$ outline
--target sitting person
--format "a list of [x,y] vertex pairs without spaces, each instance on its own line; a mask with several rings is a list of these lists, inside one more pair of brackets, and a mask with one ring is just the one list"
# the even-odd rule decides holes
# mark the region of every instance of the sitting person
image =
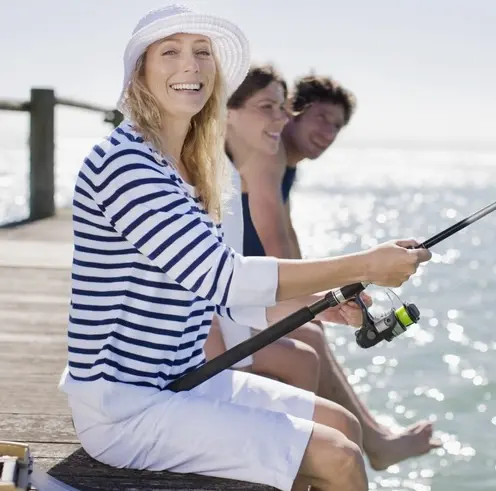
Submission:
[[[244,107],[253,120],[247,121],[246,131],[241,135],[251,156],[255,158],[260,154],[275,154],[279,148],[280,136],[288,117],[286,110],[287,86],[283,78],[271,67],[253,67],[233,97],[249,94],[249,100]],[[238,363],[233,367],[273,378],[298,387],[316,392],[318,387],[319,373],[319,359],[315,350],[305,343],[298,340],[285,337],[274,342]],[[252,335],[251,326],[240,326],[229,319],[215,316],[205,347],[207,358],[211,359],[226,350],[226,346],[235,346]],[[223,221],[224,237],[226,243],[238,251],[243,250],[243,221],[241,197],[241,179],[236,167],[231,166],[233,189],[231,195],[231,200],[227,203]],[[357,325],[361,324],[361,313],[357,308],[331,309],[321,314],[320,318],[333,321]],[[228,155],[232,136],[231,129],[245,123],[235,119],[243,117],[243,111],[229,111],[226,148]],[[301,306],[301,304],[286,303],[287,314]],[[369,297],[363,293],[362,298],[367,302]],[[240,143],[235,149],[239,153]],[[312,299],[306,298],[308,304]]]
[[413,240],[394,240],[358,253],[312,260],[297,260],[243,256],[224,243],[222,229],[222,193],[230,184],[224,177],[223,139],[226,96],[236,90],[247,74],[250,60],[249,43],[239,28],[223,18],[196,12],[186,7],[172,5],[148,12],[137,24],[124,51],[124,79],[118,106],[126,119],[104,139],[96,143],[82,163],[75,185],[73,204],[74,245],[68,330],[68,360],[59,385],[68,398],[77,436],[86,452],[99,461],[114,467],[201,474],[264,484],[284,491],[308,489],[309,485],[325,491],[368,491],[368,480],[363,458],[361,428],[356,418],[345,408],[304,389],[239,370],[225,370],[189,391],[171,391],[168,384],[205,364],[204,343],[210,331],[214,312],[239,324],[267,328],[273,320],[276,304],[357,282],[396,287],[406,282],[431,255],[429,250],[410,248],[419,244]]
[[[284,127],[278,108],[285,104],[286,84],[272,66],[253,67],[228,104],[227,150],[241,178],[244,221],[244,254],[289,257],[301,257],[298,245],[294,241],[289,211],[289,194],[298,162],[305,158],[316,158],[333,142],[341,128],[347,124],[353,112],[355,102],[351,94],[332,80],[319,77],[306,77],[298,81],[292,103],[296,113]],[[319,363],[317,395],[341,404],[353,413],[362,425],[365,451],[373,468],[380,470],[408,458],[418,456],[440,446],[440,442],[432,438],[432,424],[421,420],[397,435],[380,425],[354,392],[326,340],[322,325],[312,321],[281,339],[299,341],[312,348],[318,355]],[[304,367],[297,354],[302,345],[293,346],[280,344],[261,349],[252,359],[244,360],[243,369],[276,377],[288,383],[298,376],[296,372]],[[252,334],[250,327],[219,328],[214,326],[207,344],[207,352],[210,358],[237,344]],[[356,304],[351,302],[341,306],[337,317],[334,312],[326,311],[327,321],[343,324],[360,325],[362,316],[356,310]],[[230,219],[231,228],[236,228],[235,220]],[[309,369],[313,374],[314,366],[313,361]],[[301,372],[299,377],[307,379]],[[232,246],[239,249],[239,243]]]

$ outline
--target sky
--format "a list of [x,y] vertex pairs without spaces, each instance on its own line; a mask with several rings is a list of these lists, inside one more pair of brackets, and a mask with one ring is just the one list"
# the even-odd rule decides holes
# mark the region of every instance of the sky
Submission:
[[[311,72],[332,76],[354,92],[358,100],[356,115],[340,137],[340,143],[348,145],[431,145],[482,147],[496,145],[496,0],[317,0],[194,0],[182,2],[210,13],[220,14],[239,25],[245,32],[251,44],[253,62],[273,62],[291,84],[294,78]],[[0,0],[0,99],[28,100],[30,87],[53,87],[58,95],[113,107],[119,94],[122,76],[122,52],[135,23],[149,9],[169,2],[156,0]],[[57,133],[70,138],[101,135],[100,116],[66,108],[57,110]],[[27,116],[23,114],[0,112],[0,145],[26,138]]]

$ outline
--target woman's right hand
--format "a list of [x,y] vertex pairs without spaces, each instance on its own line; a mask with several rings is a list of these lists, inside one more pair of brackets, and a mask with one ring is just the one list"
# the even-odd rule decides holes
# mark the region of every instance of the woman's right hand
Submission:
[[411,238],[407,240],[392,240],[379,245],[367,251],[368,261],[367,275],[370,282],[378,286],[391,287],[399,287],[414,274],[415,274],[420,264],[430,260],[432,256],[431,252],[425,248],[413,249],[409,248],[419,246],[419,243]]

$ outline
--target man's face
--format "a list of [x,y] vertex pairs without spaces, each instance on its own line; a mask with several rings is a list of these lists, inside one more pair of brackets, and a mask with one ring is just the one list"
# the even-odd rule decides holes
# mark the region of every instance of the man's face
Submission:
[[307,109],[294,120],[292,135],[293,143],[303,158],[315,159],[321,156],[334,141],[342,127],[345,125],[345,113],[343,105],[321,102],[314,102]]

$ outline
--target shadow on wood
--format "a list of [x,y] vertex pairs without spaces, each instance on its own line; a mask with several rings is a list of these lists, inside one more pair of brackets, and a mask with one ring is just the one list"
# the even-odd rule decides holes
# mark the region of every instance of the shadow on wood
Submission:
[[194,474],[181,474],[164,471],[160,472],[152,471],[142,471],[126,469],[117,469],[103,464],[90,457],[83,449],[80,448],[48,470],[49,475],[81,491],[103,490],[108,491],[155,491],[162,490],[173,491],[177,490],[206,491],[217,491],[221,490],[230,491],[278,491],[274,488],[267,486],[239,481],[202,476]]

